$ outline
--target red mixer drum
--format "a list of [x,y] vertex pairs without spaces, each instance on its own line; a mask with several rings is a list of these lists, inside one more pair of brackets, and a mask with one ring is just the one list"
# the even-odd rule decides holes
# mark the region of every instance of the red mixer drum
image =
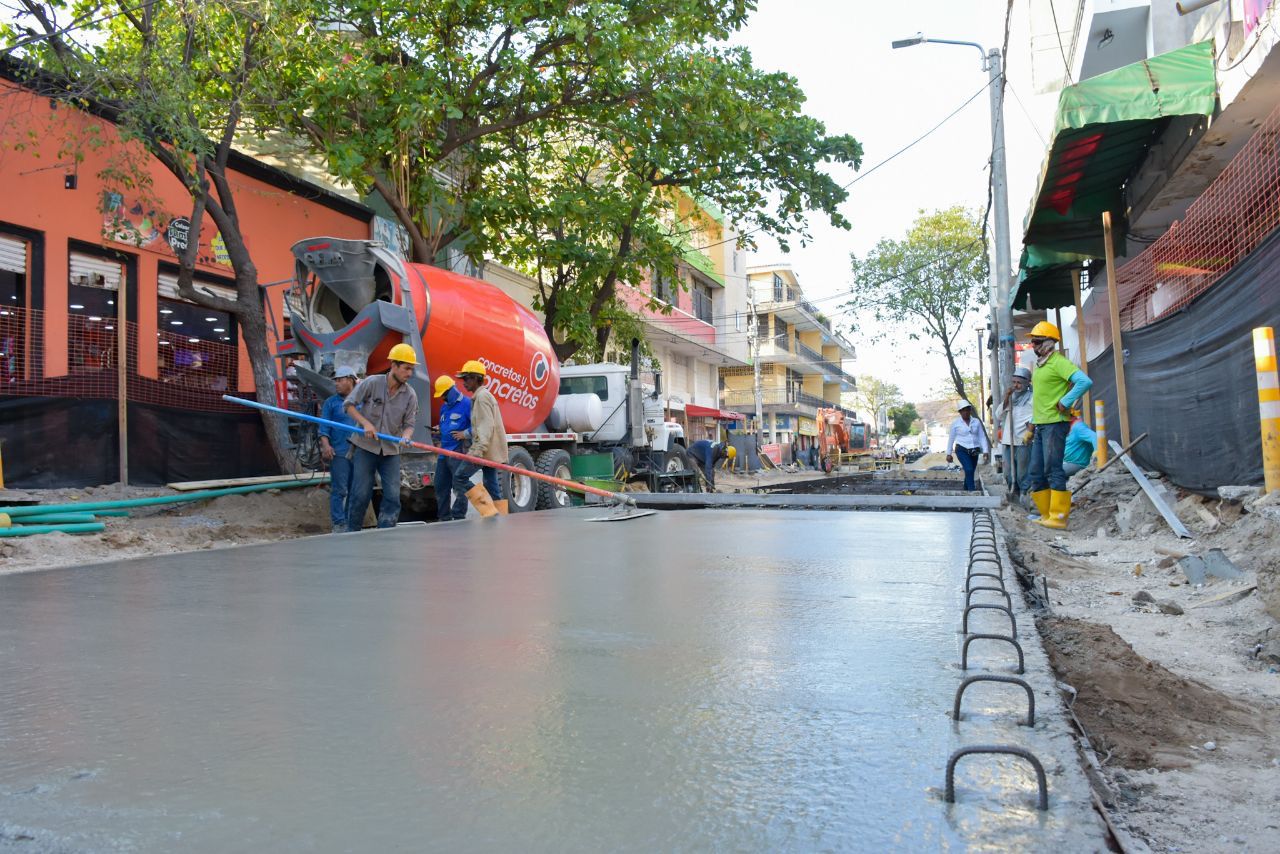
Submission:
[[[477,360],[487,366],[488,388],[497,399],[507,432],[529,432],[545,421],[559,392],[559,363],[539,319],[497,287],[484,281],[423,264],[403,263],[374,242],[319,238],[298,243],[292,248],[298,263],[298,282],[308,296],[293,314],[294,332],[318,372],[325,366],[367,367],[369,374],[387,370],[390,347],[414,336],[420,337],[427,388],[418,386],[419,396],[431,398],[430,387],[440,375],[455,375],[466,361]],[[412,319],[401,309],[412,302]],[[430,399],[432,410],[438,414],[439,401]]]

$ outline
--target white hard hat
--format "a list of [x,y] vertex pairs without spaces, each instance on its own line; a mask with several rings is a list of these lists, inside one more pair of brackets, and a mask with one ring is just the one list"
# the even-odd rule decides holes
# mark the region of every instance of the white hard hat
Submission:
[[347,366],[340,366],[335,372],[334,379],[347,378],[358,379],[358,375],[354,368]]
[[956,407],[956,411],[962,411],[965,409],[974,409],[973,405],[966,400],[962,400],[958,401]]
[[1030,380],[1031,376],[1031,370],[1023,366],[1019,366],[1014,370],[1013,374],[1015,377],[1019,377],[1025,380]]

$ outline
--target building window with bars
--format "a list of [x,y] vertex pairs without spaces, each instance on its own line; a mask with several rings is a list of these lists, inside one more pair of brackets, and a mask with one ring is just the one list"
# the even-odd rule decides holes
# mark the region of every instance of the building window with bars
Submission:
[[678,291],[675,278],[654,270],[652,278],[652,293],[655,298],[673,305],[676,305],[676,295]]
[[780,275],[776,273],[773,276],[773,300],[776,302],[781,302],[785,300],[786,293],[786,289],[784,281]]
[[709,324],[713,323],[713,296],[709,287],[700,283],[695,283],[693,291],[693,302],[694,314],[699,320]]

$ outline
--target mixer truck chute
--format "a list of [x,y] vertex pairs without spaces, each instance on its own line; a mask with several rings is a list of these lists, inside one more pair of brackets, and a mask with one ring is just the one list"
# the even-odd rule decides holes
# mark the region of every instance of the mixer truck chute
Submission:
[[[491,283],[426,265],[407,263],[377,242],[317,237],[294,244],[295,278],[284,298],[292,337],[279,343],[277,353],[321,399],[333,393],[335,369],[348,365],[363,374],[387,370],[390,347],[404,342],[414,348],[418,363],[410,382],[421,404],[414,439],[429,443],[440,403],[430,393],[434,378],[453,374],[467,359],[483,361],[509,437],[512,466],[566,477],[575,453],[612,453],[616,470],[638,477],[691,470],[681,426],[664,420],[657,375],[649,385],[640,378],[638,348],[633,341],[631,366],[600,364],[562,367],[538,318]],[[567,505],[569,496],[553,487],[518,477],[510,485],[510,506],[514,512]],[[426,489],[435,461],[432,455],[416,454],[405,458],[406,508],[435,503],[432,489]]]

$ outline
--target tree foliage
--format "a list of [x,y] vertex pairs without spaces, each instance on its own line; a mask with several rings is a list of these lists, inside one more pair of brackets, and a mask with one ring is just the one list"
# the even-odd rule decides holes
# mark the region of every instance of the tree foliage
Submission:
[[892,408],[901,402],[903,398],[900,388],[895,384],[882,380],[870,375],[858,375],[857,380],[857,390],[854,397],[859,407],[864,410],[864,417],[868,423],[873,425],[873,429],[878,429],[879,413],[883,410],[888,414]]
[[907,402],[891,407],[888,411],[888,415],[891,422],[891,432],[901,436],[905,436],[910,434],[914,425],[921,417],[914,404]]
[[[710,202],[740,228],[766,230],[785,240],[794,233],[804,239],[806,212],[820,210],[838,225],[848,225],[837,209],[846,194],[820,167],[829,161],[858,165],[862,149],[850,136],[828,136],[821,124],[802,113],[803,95],[789,76],[759,72],[744,51],[673,44],[662,50],[650,45],[644,75],[632,88],[645,94],[632,97],[624,106],[597,109],[584,124],[532,123],[501,138],[505,161],[492,169],[490,184],[470,201],[478,249],[533,275],[539,281],[539,304],[563,358],[584,349],[593,356],[602,352],[614,327],[634,314],[619,298],[619,285],[636,285],[654,276],[677,282],[677,265],[719,228],[691,200]],[[646,297],[651,308],[671,309]]]
[[988,267],[981,234],[981,222],[974,213],[958,206],[929,213],[922,211],[902,240],[881,239],[865,258],[852,257],[853,282],[847,307],[854,313],[853,330],[870,333],[876,341],[893,335],[927,342],[938,348],[947,359],[951,384],[956,394],[965,395],[964,381],[957,363],[957,338],[967,327],[966,321],[974,310],[985,303]]

